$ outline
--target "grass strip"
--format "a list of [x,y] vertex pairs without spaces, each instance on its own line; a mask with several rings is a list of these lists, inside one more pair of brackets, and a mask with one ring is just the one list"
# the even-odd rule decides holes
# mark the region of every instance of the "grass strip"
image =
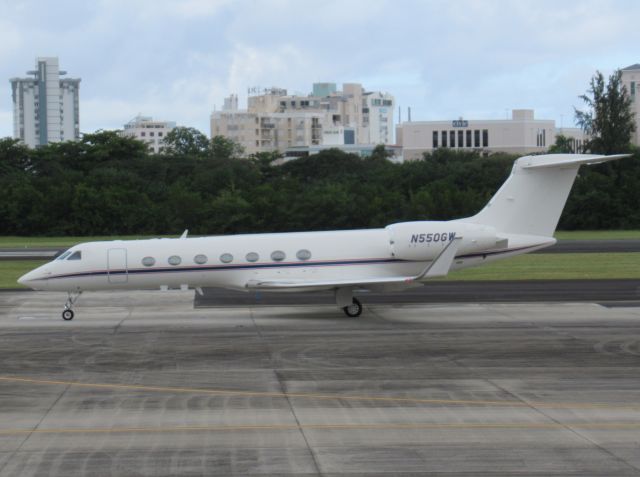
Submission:
[[634,239],[640,239],[640,230],[597,230],[595,231],[557,231],[554,235],[557,239],[564,240],[611,240]]
[[133,235],[129,236],[94,236],[84,237],[78,236],[56,237],[32,237],[6,236],[0,237],[0,248],[28,248],[53,247],[68,248],[79,243],[94,241],[127,240],[154,238],[176,238],[176,235],[168,236],[156,236]]
[[2,260],[0,263],[0,288],[26,288],[16,282],[18,278],[29,271],[47,262],[46,261],[30,260]]
[[581,253],[559,254],[533,254],[523,255],[472,268],[451,272],[446,280],[473,280],[477,281],[494,280],[530,280],[534,279],[547,280],[582,279],[640,279],[640,252],[634,253]]

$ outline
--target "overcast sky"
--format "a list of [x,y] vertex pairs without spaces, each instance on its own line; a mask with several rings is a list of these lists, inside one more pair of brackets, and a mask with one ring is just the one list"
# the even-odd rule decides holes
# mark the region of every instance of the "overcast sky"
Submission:
[[12,135],[12,105],[9,79],[34,68],[37,56],[59,56],[61,69],[68,71],[68,77],[81,77],[80,116],[81,132],[119,128],[138,113],[195,127],[209,135],[209,115],[231,93],[239,93],[241,107],[246,105],[247,86],[284,87],[291,93],[309,94],[313,82],[361,82],[366,89],[393,93],[406,118],[406,107],[411,106],[413,120],[504,118],[514,108],[535,108],[536,117],[574,125],[573,110],[596,68],[605,73],[640,62],[638,27],[640,4],[637,0],[551,1],[542,0],[480,1],[293,0],[243,1],[211,0],[168,0],[38,1],[0,0],[0,77],[4,78],[4,94],[0,95],[0,137]]

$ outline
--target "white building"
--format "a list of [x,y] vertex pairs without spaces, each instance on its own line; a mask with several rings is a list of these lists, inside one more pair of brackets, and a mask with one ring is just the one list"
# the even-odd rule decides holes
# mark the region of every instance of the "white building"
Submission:
[[[543,153],[555,142],[556,131],[555,120],[534,119],[534,110],[521,109],[512,111],[512,119],[498,120],[468,120],[462,119],[443,121],[426,121],[404,122],[397,126],[396,131],[397,143],[403,147],[403,160],[414,160],[420,158],[422,154],[442,147],[464,150],[474,150],[486,153],[497,152],[504,152],[516,154]],[[581,132],[575,128],[564,128],[565,135],[582,140]]]
[[54,142],[78,139],[80,134],[79,129],[79,89],[80,79],[59,78],[67,72],[59,70],[58,57],[41,57],[36,59],[36,70],[26,72],[34,77],[22,78],[11,78],[14,120],[13,124],[14,128],[13,137],[20,140],[29,147],[34,147]]
[[638,87],[640,84],[640,64],[635,64],[622,69],[622,82],[630,96],[632,101],[632,110],[635,115],[635,121],[636,129],[632,137],[632,141],[635,145],[640,146],[640,101],[638,98]]
[[296,148],[305,146],[367,144],[392,143],[394,96],[378,92],[365,92],[360,84],[352,83],[343,84],[343,91],[338,91],[335,83],[314,83],[313,93],[307,96],[288,95],[286,89],[272,88],[260,91],[250,91],[246,110],[239,110],[237,96],[233,95],[225,99],[223,110],[211,114],[211,136],[222,135],[239,143],[244,149],[246,154],[274,151],[284,152],[289,148]]
[[393,119],[394,103],[394,97],[387,93],[376,92],[364,93],[364,103],[362,123],[362,130],[360,138],[363,144],[390,144],[393,139],[393,133],[394,123]]
[[157,154],[163,146],[163,140],[170,131],[176,127],[176,122],[160,121],[155,121],[150,117],[138,115],[130,121],[124,125],[121,135],[125,137],[133,137],[147,144],[150,151]]

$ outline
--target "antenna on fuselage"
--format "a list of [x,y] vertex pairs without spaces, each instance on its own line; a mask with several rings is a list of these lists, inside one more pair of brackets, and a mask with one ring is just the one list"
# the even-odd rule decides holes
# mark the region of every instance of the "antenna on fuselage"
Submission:
[[180,237],[180,239],[183,239],[187,238],[188,233],[188,229],[185,229],[185,230]]

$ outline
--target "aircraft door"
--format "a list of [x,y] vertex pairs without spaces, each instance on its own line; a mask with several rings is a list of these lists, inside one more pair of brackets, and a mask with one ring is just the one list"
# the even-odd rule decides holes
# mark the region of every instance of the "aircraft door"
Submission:
[[117,249],[109,249],[108,252],[107,263],[108,279],[109,283],[127,283],[128,279],[127,258],[127,250],[123,248],[119,248]]

